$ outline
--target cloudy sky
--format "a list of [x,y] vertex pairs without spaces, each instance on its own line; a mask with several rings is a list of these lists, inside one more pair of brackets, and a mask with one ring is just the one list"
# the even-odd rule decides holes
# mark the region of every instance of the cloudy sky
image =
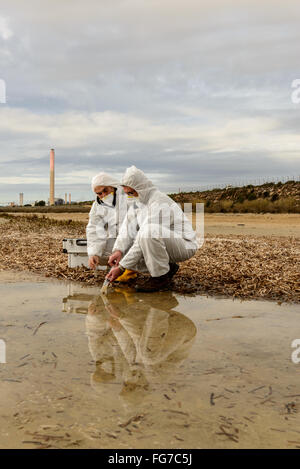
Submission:
[[292,103],[292,81],[300,78],[300,1],[254,0],[84,0],[0,0],[0,79],[6,82],[6,103],[0,103],[0,203],[18,200],[18,192],[24,192],[24,202],[49,197],[49,150],[56,148],[56,197],[71,192],[73,201],[91,199],[89,179],[103,169],[119,177],[127,166],[134,164],[144,170],[163,191],[193,190],[205,185],[300,174],[300,103]]

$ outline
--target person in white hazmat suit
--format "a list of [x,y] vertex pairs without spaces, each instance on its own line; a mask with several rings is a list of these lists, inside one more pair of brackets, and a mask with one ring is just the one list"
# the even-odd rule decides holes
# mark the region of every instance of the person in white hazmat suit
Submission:
[[[96,196],[96,199],[93,204],[89,214],[89,221],[86,229],[87,241],[87,250],[89,258],[89,268],[94,269],[99,265],[106,265],[110,256],[121,225],[126,215],[128,202],[125,194],[119,182],[112,176],[104,172],[101,172],[92,178],[91,184],[92,189]],[[135,277],[136,273],[129,271],[125,271],[117,281],[126,281],[130,278]]]
[[132,166],[126,170],[122,180],[122,185],[125,192],[129,197],[134,197],[136,209],[132,206],[128,211],[113,248],[113,253],[109,259],[109,265],[114,266],[106,277],[112,282],[126,269],[149,272],[151,277],[142,284],[136,286],[136,291],[147,292],[157,291],[168,286],[179,267],[177,262],[184,261],[192,257],[197,249],[196,234],[180,207],[169,197],[158,190],[140,169]]

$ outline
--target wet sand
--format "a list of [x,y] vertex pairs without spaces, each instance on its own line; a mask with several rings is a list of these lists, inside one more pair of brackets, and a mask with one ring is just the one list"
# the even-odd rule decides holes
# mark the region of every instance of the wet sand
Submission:
[[279,305],[268,302],[208,298],[204,296],[190,297],[164,292],[154,295],[115,291],[110,293],[104,302],[98,294],[100,288],[56,281],[21,273],[0,272],[1,303],[0,336],[6,342],[7,364],[0,364],[0,448],[261,448],[300,448],[300,407],[299,366],[291,361],[291,342],[300,336],[298,305]]

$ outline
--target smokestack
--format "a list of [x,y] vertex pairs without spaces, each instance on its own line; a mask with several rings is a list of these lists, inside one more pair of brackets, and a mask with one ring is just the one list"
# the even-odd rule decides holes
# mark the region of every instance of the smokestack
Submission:
[[21,193],[19,195],[19,205],[22,206],[23,206],[23,195],[25,194]]
[[54,199],[55,197],[54,191],[55,177],[54,171],[55,157],[54,149],[51,149],[50,152],[50,194],[49,203],[50,205],[54,205],[55,201]]
[[69,203],[67,201],[67,193],[65,193],[65,204]]
[[69,193],[69,203],[71,206],[71,193]]

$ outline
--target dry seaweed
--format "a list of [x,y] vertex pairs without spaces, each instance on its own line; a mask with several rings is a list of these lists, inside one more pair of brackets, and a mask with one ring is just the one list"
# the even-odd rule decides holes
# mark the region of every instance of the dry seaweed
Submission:
[[[269,299],[279,301],[300,302],[300,255],[300,238],[280,237],[229,236],[225,239],[221,236],[211,236],[207,235],[203,246],[191,260],[181,263],[180,268],[171,285],[172,290],[183,294],[192,293],[203,293],[245,299]],[[34,216],[26,218],[7,216],[7,222],[0,225],[1,242],[0,247],[0,269],[27,270],[47,276],[80,282],[90,285],[101,285],[106,272],[100,271],[96,277],[93,271],[82,267],[73,269],[68,268],[66,255],[62,253],[62,239],[66,237],[81,237],[85,235],[85,224],[81,222],[51,220]]]

